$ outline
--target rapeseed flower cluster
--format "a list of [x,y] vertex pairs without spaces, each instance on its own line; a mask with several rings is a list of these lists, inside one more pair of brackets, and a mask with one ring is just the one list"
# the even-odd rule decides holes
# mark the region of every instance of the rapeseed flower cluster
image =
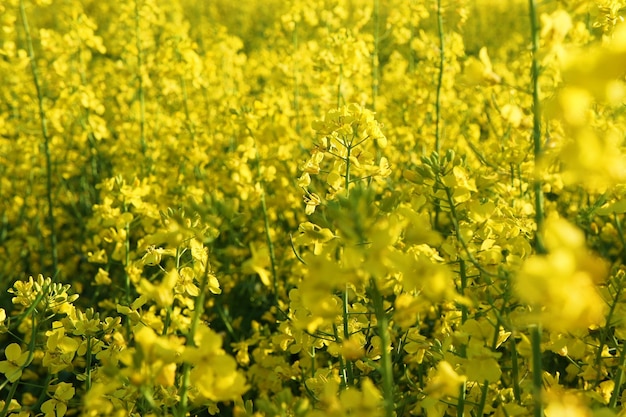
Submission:
[[624,172],[624,1],[614,0],[548,2],[353,0],[211,2],[136,0],[119,5],[95,1],[8,0],[0,4],[0,278],[0,415],[15,416],[346,416],[617,416],[624,414],[625,303]]

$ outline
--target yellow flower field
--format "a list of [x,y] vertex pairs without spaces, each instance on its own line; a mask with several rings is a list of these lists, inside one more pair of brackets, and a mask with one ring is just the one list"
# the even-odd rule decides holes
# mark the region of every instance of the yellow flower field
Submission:
[[626,22],[626,0],[348,0],[182,1],[4,0],[0,10],[0,416],[260,416],[597,417],[626,416],[626,235],[622,227],[626,210]]

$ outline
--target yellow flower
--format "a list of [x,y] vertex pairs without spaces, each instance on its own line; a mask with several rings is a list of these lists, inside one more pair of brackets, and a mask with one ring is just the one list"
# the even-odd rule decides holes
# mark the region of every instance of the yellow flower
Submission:
[[161,262],[162,254],[163,250],[160,248],[156,248],[153,244],[147,248],[146,253],[142,258],[142,264],[152,266],[157,265]]
[[5,352],[6,360],[0,362],[0,373],[4,374],[10,382],[15,382],[21,377],[23,369],[28,366],[29,352],[27,351],[22,352],[20,346],[16,343],[11,343],[6,347]]
[[321,204],[321,199],[316,193],[312,193],[308,191],[306,191],[306,193],[303,198],[306,205],[305,210],[306,215],[310,215],[314,213],[317,206]]
[[545,255],[535,255],[526,260],[516,280],[515,290],[522,301],[532,306],[539,320],[548,328],[558,330],[567,330],[584,329],[594,324],[601,324],[604,319],[605,304],[595,285],[605,278],[607,272],[604,263],[586,250],[582,232],[564,220],[556,218],[546,219],[544,232],[546,245],[549,253]]
[[40,410],[44,413],[44,417],[63,417],[66,413],[68,408],[67,405],[68,401],[74,397],[75,389],[72,384],[61,382],[55,388],[52,398],[43,403]]
[[174,288],[178,282],[179,276],[178,272],[175,268],[166,273],[161,283],[156,286],[146,279],[142,278],[139,285],[140,292],[148,298],[154,301],[159,306],[163,308],[167,308],[172,306],[174,299]]
[[294,239],[294,243],[298,245],[313,245],[314,248],[313,253],[319,255],[324,244],[330,241],[336,237],[330,229],[324,228],[310,222],[306,222],[299,225],[299,234]]
[[501,77],[493,71],[492,65],[485,46],[480,49],[478,59],[471,57],[466,61],[462,80],[471,85],[486,84],[499,84],[501,81]]
[[95,284],[98,285],[110,285],[112,282],[111,277],[110,279],[108,271],[104,270],[101,268],[99,268],[97,273],[95,277]]
[[267,286],[271,286],[271,273],[266,269],[270,264],[270,260],[269,251],[266,246],[262,246],[259,250],[252,242],[250,245],[250,249],[252,257],[244,262],[242,265],[242,272],[249,274],[258,274],[263,284]]
[[460,385],[466,381],[466,377],[458,374],[454,370],[451,364],[445,361],[440,361],[435,370],[431,370],[428,384],[425,390],[432,398],[440,398],[446,396],[457,397],[459,394]]

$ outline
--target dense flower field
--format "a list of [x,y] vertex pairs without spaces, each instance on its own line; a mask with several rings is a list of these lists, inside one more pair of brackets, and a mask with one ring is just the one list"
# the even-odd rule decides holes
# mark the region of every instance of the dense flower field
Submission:
[[623,224],[626,207],[625,111],[626,35],[625,0],[333,0],[193,1],[4,0],[0,10],[0,416],[327,416],[606,417],[626,415],[626,240]]

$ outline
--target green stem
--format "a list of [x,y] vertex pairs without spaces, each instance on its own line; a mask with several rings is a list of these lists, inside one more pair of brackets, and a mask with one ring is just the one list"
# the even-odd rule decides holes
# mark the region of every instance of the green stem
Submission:
[[621,278],[614,287],[615,289],[615,293],[605,320],[606,324],[600,331],[600,343],[596,351],[595,366],[597,369],[596,375],[597,374],[594,386],[596,388],[601,381],[602,377],[600,370],[601,366],[602,354],[604,347],[607,343],[607,339],[613,325],[613,317],[614,313],[622,294],[623,286],[623,282]]
[[483,384],[480,401],[478,405],[478,412],[475,414],[478,416],[483,416],[484,414],[484,410],[486,403],[487,396],[488,392],[489,382],[488,380],[485,380]]
[[[193,317],[192,318],[189,331],[186,337],[186,342],[187,346],[194,347],[195,343],[194,339],[201,317],[204,312],[204,305],[208,282],[211,271],[209,260],[207,259],[204,274],[200,283],[200,287],[199,294],[195,300]],[[179,412],[174,415],[182,417],[187,415],[187,411],[189,404],[188,394],[189,396],[190,378],[191,364],[186,361],[183,365],[182,378],[180,392],[180,399],[178,411]]]
[[372,110],[376,112],[376,100],[378,95],[379,89],[379,42],[380,34],[379,36],[380,27],[379,29],[380,19],[380,4],[379,0],[374,0],[373,12],[374,28],[374,50],[372,54]]
[[444,50],[445,46],[444,39],[443,26],[442,7],[441,0],[437,0],[437,18],[440,52],[439,71],[437,83],[436,98],[435,108],[436,112],[436,122],[435,145],[435,150],[438,154],[441,149],[441,131],[442,127],[441,112],[441,95],[442,89],[445,57]]
[[[539,46],[539,26],[536,7],[535,0],[529,0],[529,10],[531,24],[532,46],[532,60],[531,75],[533,102],[533,145],[535,164],[537,164],[543,153],[541,139],[541,108],[539,94],[539,63],[537,57],[537,53]],[[536,178],[534,182],[535,204],[535,218],[537,230],[536,235],[536,251],[540,254],[545,254],[546,250],[542,234],[544,219],[544,198],[542,188],[542,183],[540,178]]]
[[[141,31],[140,24],[140,11],[139,0],[135,0],[135,44],[137,51],[137,57],[138,95],[140,107],[139,134],[141,152],[144,158],[146,158],[147,152],[147,145],[145,135],[146,108],[145,97],[145,90],[143,78],[144,62],[142,51],[142,47],[140,35]],[[147,159],[145,162],[147,166],[146,175],[149,171],[151,165]]]
[[620,354],[619,366],[617,367],[617,371],[616,375],[614,379],[614,388],[608,406],[609,408],[613,409],[617,407],[617,402],[620,396],[621,391],[620,389],[624,381],[624,369],[626,365],[626,348],[622,345],[622,350]]
[[86,391],[90,390],[92,382],[91,380],[92,374],[92,363],[93,357],[91,347],[92,349],[91,341],[92,337],[89,335],[87,338],[86,356],[85,383]]
[[[531,76],[533,99],[533,144],[535,165],[537,164],[542,154],[541,131],[541,111],[539,93],[539,65],[537,57],[537,53],[539,46],[539,25],[535,0],[529,0],[529,13],[531,29],[532,47],[532,59]],[[538,325],[531,328],[531,336],[533,367],[533,381],[534,417],[543,417],[542,384],[542,373],[541,340],[542,332],[541,327]],[[535,220],[537,229],[535,239],[535,249],[538,254],[543,254],[547,253],[543,237],[544,211],[544,198],[542,188],[542,183],[540,178],[535,178],[534,182],[535,204]]]
[[[343,316],[343,340],[345,341],[349,339],[350,335],[348,323],[348,307],[349,309],[348,300],[348,288],[346,284],[346,288],[343,294],[342,312]],[[345,367],[346,371],[346,380],[347,386],[351,386],[354,382],[354,378],[352,365],[352,361],[346,359]]]
[[[349,379],[346,364],[342,355],[338,356],[340,370],[341,386],[342,389],[349,386]],[[339,334],[336,324],[333,324],[334,342],[338,344],[342,343],[342,340]]]
[[394,417],[394,403],[393,388],[394,384],[392,362],[390,353],[391,349],[391,339],[389,331],[389,323],[383,302],[383,298],[378,288],[376,281],[373,277],[370,282],[370,286],[372,293],[372,301],[373,301],[379,335],[381,339],[381,361],[379,370],[382,376],[382,386],[385,417]]
[[519,368],[517,351],[517,347],[514,336],[512,334],[510,337],[511,360],[512,366],[511,375],[513,386],[513,392],[516,403],[521,405],[521,391],[519,381]]
[[531,328],[532,363],[533,365],[532,375],[533,379],[533,385],[534,413],[534,417],[543,417],[543,406],[542,393],[543,385],[542,376],[543,370],[542,366],[541,335],[542,333],[540,325],[537,325]]
[[[461,283],[460,293],[462,296],[465,295],[465,290],[467,286],[467,271],[466,264],[464,260],[459,260],[460,271]],[[466,322],[468,317],[468,308],[464,303],[461,307],[461,321],[463,325]]]
[[0,417],[4,417],[7,416],[9,407],[11,405],[11,401],[14,397],[17,389],[18,384],[19,386],[19,381],[17,381],[12,384],[9,392],[7,396],[4,401],[5,401],[4,407],[3,408],[0,412]]
[[466,395],[466,382],[464,381],[461,385],[460,383],[459,392],[459,396],[457,404],[457,417],[462,417],[464,416],[464,412]]
[[44,107],[43,100],[43,94],[31,34],[27,16],[25,9],[24,1],[20,0],[20,12],[26,39],[31,70],[37,95],[38,106],[43,142],[46,165],[46,196],[48,207],[47,219],[50,230],[50,240],[53,271],[52,275],[53,279],[57,278],[58,272],[58,256],[56,226],[56,221],[54,216],[52,191],[53,187],[52,182],[52,159],[50,149],[50,137],[47,125],[47,118]]
[[339,73],[337,89],[337,107],[338,109],[341,105],[342,97],[341,88],[343,77],[343,66],[341,63],[339,66]]
[[292,35],[292,39],[294,50],[293,62],[294,62],[293,68],[294,90],[293,104],[292,104],[295,115],[295,130],[298,135],[301,131],[300,112],[300,104],[299,100],[300,96],[297,59],[295,55],[298,51],[299,47],[298,36],[298,22],[294,22],[294,27]]

